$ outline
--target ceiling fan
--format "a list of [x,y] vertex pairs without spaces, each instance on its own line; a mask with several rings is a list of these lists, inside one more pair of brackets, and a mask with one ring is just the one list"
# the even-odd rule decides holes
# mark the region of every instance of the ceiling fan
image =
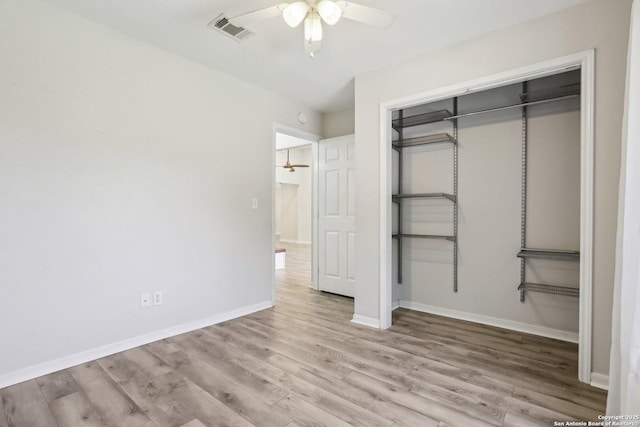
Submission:
[[290,27],[296,27],[304,21],[304,40],[305,52],[312,57],[318,52],[321,46],[322,34],[322,21],[329,25],[337,24],[341,17],[366,24],[385,28],[390,26],[395,18],[387,12],[348,1],[332,0],[304,0],[291,3],[282,3],[277,5],[229,18],[232,24],[241,27],[281,15]]
[[277,167],[281,167],[290,171],[288,172],[295,172],[295,168],[304,167],[309,167],[309,165],[301,164],[293,164],[293,166],[290,162],[289,155],[289,150],[287,150],[287,160],[284,166],[275,166]]

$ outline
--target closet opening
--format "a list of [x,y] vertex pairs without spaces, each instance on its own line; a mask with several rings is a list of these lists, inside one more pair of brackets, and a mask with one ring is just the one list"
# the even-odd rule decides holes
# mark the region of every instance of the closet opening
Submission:
[[380,311],[381,328],[392,325],[391,310],[397,307],[451,317],[547,337],[578,343],[578,378],[584,382],[590,382],[593,178],[593,51],[383,104],[381,108],[381,171],[381,264]]

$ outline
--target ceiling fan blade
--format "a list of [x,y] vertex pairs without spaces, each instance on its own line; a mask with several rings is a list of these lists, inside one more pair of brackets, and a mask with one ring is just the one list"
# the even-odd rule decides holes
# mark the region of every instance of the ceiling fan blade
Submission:
[[297,164],[293,164],[295,165],[291,165],[292,168],[305,167],[309,167],[309,165]]
[[385,11],[347,1],[335,1],[342,8],[342,17],[366,24],[385,28],[390,27],[394,20],[392,15]]
[[288,5],[288,3],[281,3],[281,4],[263,9],[257,10],[233,17],[229,18],[229,22],[236,26],[243,27],[247,25],[275,17],[280,16],[282,12]]

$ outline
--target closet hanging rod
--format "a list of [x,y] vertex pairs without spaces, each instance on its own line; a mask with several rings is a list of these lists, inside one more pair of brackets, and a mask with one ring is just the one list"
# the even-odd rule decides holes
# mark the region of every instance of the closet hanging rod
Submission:
[[494,112],[516,108],[520,108],[528,106],[541,104],[564,100],[571,99],[579,96],[579,94],[574,94],[550,99],[545,99],[543,100],[524,103],[515,104],[507,106],[494,108],[480,111],[476,111],[472,112],[444,118],[441,120],[450,120],[472,116],[478,115],[486,113]]

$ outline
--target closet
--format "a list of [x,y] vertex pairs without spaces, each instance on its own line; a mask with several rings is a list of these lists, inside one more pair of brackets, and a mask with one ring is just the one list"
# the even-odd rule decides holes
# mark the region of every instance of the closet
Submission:
[[571,332],[578,331],[580,219],[580,70],[572,71],[395,111],[392,118],[393,175],[392,179],[393,233],[393,300],[400,306],[431,311],[435,307]]

